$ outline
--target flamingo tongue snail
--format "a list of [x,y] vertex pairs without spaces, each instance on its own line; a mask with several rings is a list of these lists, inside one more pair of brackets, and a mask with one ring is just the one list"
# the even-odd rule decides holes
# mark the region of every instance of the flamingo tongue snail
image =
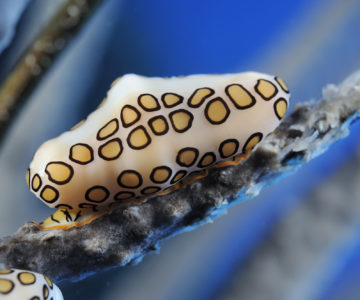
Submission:
[[48,299],[59,300],[63,300],[62,294],[60,290],[47,276],[34,272],[26,270],[12,269],[8,269],[6,270],[0,270],[0,299],[17,300],[29,299],[32,300]]
[[100,106],[83,121],[58,137],[44,143],[35,154],[26,175],[28,185],[32,192],[50,207],[54,207],[58,210],[41,223],[33,222],[41,229],[66,229],[76,226],[82,226],[121,205],[138,204],[155,195],[166,194],[206,175],[209,167],[221,167],[238,163],[247,157],[256,144],[275,129],[287,110],[290,95],[287,87],[279,77],[253,72],[216,75],[193,75],[182,77],[161,78],[157,77],[149,78],[132,74],[125,75],[114,82]]

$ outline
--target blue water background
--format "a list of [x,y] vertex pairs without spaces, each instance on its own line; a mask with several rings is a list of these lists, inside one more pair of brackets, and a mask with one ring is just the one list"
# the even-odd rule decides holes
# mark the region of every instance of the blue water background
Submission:
[[[10,213],[19,217],[7,221],[0,227],[1,235],[9,234],[28,220],[35,218],[39,221],[51,212],[26,189],[23,176],[33,153],[42,142],[68,129],[93,110],[104,96],[111,82],[120,75],[131,72],[151,76],[167,76],[200,73],[222,73],[254,70],[275,74],[284,78],[292,93],[291,110],[297,102],[321,98],[321,88],[328,83],[338,83],[346,76],[360,67],[360,2],[350,0],[238,1],[186,1],[106,0],[76,38],[61,55],[54,66],[36,89],[8,133],[6,143],[0,150],[1,206],[11,199],[14,203],[4,215]],[[352,158],[360,148],[360,124],[356,124],[350,137],[336,144],[327,152],[304,167],[294,175],[267,189],[257,198],[230,208],[227,215],[210,224],[161,243],[160,255],[148,255],[138,266],[116,269],[101,273],[77,283],[66,282],[60,283],[66,299],[210,299],[221,292],[236,271],[243,266],[256,248],[267,238],[273,227],[307,197],[310,192]],[[343,246],[343,255],[334,258],[336,269],[332,264],[324,273],[332,274],[326,285],[312,284],[320,290],[321,299],[349,299],[360,292],[359,284],[360,264],[359,249],[360,241],[355,238]],[[27,33],[36,31],[29,23],[36,27],[40,7],[47,7],[46,1],[37,0],[28,9],[18,25],[18,35],[13,42],[20,45]],[[9,49],[0,58],[0,72],[10,65],[11,56],[16,56],[18,51]],[[9,193],[4,192],[10,186],[17,187]]]

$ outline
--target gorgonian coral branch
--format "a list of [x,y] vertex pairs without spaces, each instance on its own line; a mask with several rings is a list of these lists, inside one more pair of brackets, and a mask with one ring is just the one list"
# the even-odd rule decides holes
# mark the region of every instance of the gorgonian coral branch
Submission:
[[0,136],[3,135],[16,110],[20,108],[26,98],[26,95],[30,94],[33,89],[53,63],[58,55],[63,51],[85,22],[93,13],[102,1],[100,0],[87,0],[83,1],[67,0],[58,10],[55,15],[22,56],[15,66],[0,85]]
[[325,151],[332,143],[348,134],[349,126],[360,114],[360,72],[354,74],[338,86],[330,85],[323,91],[323,99],[318,102],[298,105],[290,115],[284,119],[276,131],[264,139],[247,160],[240,164],[219,169],[213,168],[207,176],[167,195],[156,197],[140,205],[117,209],[110,215],[106,215],[83,227],[70,229],[66,231],[58,230],[42,231],[30,223],[26,224],[12,236],[4,238],[0,243],[0,268],[9,267],[28,269],[46,274],[56,280],[84,277],[99,270],[119,265],[123,266],[135,261],[155,249],[160,240],[182,231],[190,226],[194,228],[214,218],[227,207],[235,202],[253,198],[266,186],[296,170],[303,164]]

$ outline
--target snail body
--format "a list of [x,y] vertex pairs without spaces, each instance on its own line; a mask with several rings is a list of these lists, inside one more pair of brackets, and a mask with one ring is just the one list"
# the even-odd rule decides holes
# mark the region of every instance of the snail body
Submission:
[[161,78],[157,77],[149,78],[132,74],[125,75],[113,83],[106,98],[96,110],[71,130],[54,139],[47,141],[37,150],[27,172],[27,183],[32,192],[46,204],[59,209],[42,223],[34,223],[41,229],[67,228],[84,225],[117,206],[140,203],[153,196],[170,192],[206,175],[208,168],[225,166],[238,163],[249,155],[254,146],[277,127],[289,104],[289,90],[280,78],[256,72],[216,75],[193,75],[182,77]]

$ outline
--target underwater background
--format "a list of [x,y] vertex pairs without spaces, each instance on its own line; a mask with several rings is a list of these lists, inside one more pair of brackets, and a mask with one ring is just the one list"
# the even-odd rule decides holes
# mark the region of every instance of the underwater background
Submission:
[[[95,109],[105,95],[112,81],[124,73],[136,73],[149,76],[168,76],[201,73],[226,73],[252,70],[282,76],[292,92],[290,111],[300,102],[319,99],[323,87],[329,83],[338,83],[355,70],[360,69],[360,2],[356,0],[202,1],[188,1],[104,0],[26,100],[0,142],[0,237],[10,235],[27,221],[45,219],[52,211],[28,191],[25,182],[25,172],[34,152],[40,144],[68,129]],[[158,254],[149,254],[137,265],[101,272],[79,282],[60,281],[59,285],[66,299],[244,299],[248,300],[275,299],[303,299],[310,300],[360,299],[360,124],[353,124],[350,136],[334,145],[322,155],[303,167],[297,172],[265,190],[256,198],[230,208],[227,214],[211,223],[161,242]],[[0,82],[4,79],[24,51],[66,0],[3,0],[0,5]]]

